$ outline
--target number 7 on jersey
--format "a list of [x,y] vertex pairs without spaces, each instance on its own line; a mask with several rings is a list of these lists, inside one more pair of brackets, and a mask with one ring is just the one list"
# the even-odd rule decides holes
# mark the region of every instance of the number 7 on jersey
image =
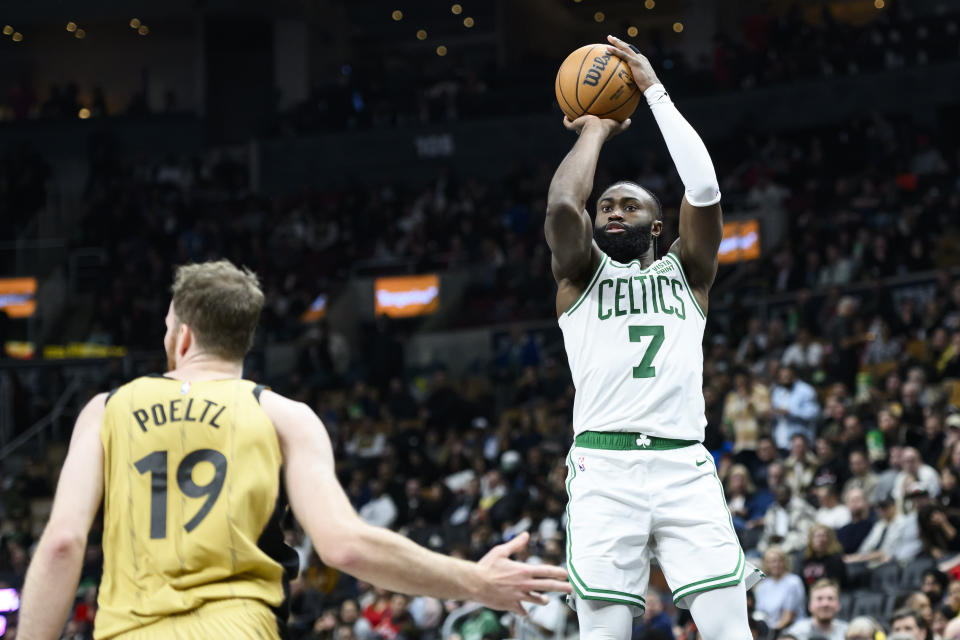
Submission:
[[652,338],[639,364],[633,368],[633,378],[651,378],[656,376],[656,370],[652,363],[656,355],[660,349],[664,341],[664,329],[663,325],[629,325],[629,336],[630,342],[642,342],[644,338],[648,337]]

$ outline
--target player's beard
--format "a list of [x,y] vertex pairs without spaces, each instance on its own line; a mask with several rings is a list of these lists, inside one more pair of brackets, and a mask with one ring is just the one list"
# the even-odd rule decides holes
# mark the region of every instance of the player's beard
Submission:
[[644,226],[623,225],[624,229],[623,233],[610,234],[606,232],[604,228],[594,228],[594,238],[599,248],[612,259],[621,263],[627,263],[633,260],[638,259],[648,251],[652,242],[652,223]]

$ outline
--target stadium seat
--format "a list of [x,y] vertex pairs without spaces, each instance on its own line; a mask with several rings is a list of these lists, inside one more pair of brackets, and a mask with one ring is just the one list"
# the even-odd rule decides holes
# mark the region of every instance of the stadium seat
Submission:
[[899,586],[900,590],[919,590],[922,585],[923,573],[928,570],[936,567],[936,560],[929,557],[921,557],[913,560],[906,565]]
[[848,589],[865,588],[870,586],[871,578],[871,571],[867,568],[867,564],[863,562],[849,563],[846,565],[847,571],[847,580],[846,585]]
[[890,594],[887,598],[883,613],[882,619],[888,620],[893,613],[898,607],[899,601],[901,599],[901,595]]
[[844,620],[852,619],[851,612],[854,597],[853,593],[846,592],[841,594],[839,598],[840,610],[837,617]]
[[872,572],[870,583],[871,590],[878,593],[895,594],[899,593],[901,589],[901,573],[899,565],[895,562],[888,562],[874,569]]
[[850,614],[851,619],[860,616],[870,616],[879,619],[883,618],[887,596],[881,593],[874,593],[870,591],[858,591],[853,594],[853,601]]
[[805,558],[805,549],[801,549],[794,552],[791,556],[792,572],[802,577],[801,573],[803,565]]

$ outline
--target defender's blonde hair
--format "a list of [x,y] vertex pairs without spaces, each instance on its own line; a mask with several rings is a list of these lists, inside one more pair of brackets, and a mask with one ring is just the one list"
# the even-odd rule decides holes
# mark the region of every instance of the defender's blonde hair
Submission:
[[242,360],[251,347],[264,301],[264,296],[257,276],[247,268],[240,269],[227,260],[183,265],[177,268],[171,290],[173,298],[173,309],[178,321],[190,327],[200,348],[207,353],[228,360]]

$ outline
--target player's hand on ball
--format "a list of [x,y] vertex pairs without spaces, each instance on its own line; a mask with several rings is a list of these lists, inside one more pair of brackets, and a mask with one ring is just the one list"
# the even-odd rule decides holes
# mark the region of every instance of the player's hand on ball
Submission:
[[628,65],[639,90],[643,92],[651,86],[660,82],[648,58],[633,48],[627,43],[609,34],[608,39],[611,45],[607,47],[607,52],[620,58]]
[[621,122],[607,118],[601,118],[589,114],[585,114],[572,121],[568,117],[564,117],[563,124],[567,129],[576,132],[579,136],[585,128],[595,128],[604,132],[605,140],[608,140],[613,137],[624,131],[630,126],[631,122],[629,118]]
[[524,532],[506,543],[497,546],[490,550],[478,563],[480,579],[475,599],[486,606],[496,610],[507,610],[522,616],[526,614],[521,602],[531,602],[537,604],[547,604],[548,598],[542,593],[549,592],[571,593],[572,589],[564,569],[550,565],[531,565],[511,560],[509,556],[525,547],[529,540],[529,534]]

